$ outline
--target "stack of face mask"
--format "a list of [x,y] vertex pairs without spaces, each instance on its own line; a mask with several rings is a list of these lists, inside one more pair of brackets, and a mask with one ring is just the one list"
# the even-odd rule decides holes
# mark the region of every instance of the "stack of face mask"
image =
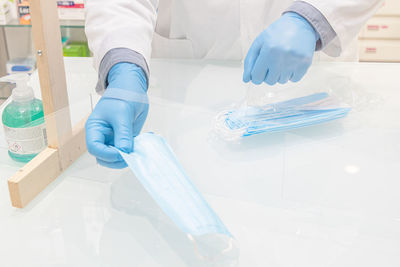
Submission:
[[231,140],[262,133],[270,132],[283,131],[318,124],[340,118],[346,116],[351,109],[350,106],[342,102],[337,98],[326,93],[317,93],[311,95],[257,107],[251,107],[247,106],[236,109],[221,112],[217,117],[216,129],[224,139]]

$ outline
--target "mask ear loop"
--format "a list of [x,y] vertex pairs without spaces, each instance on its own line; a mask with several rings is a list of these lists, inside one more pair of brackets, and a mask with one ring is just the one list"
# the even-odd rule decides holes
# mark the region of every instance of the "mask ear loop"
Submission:
[[[216,257],[212,257],[205,255],[204,255],[200,252],[195,239],[191,234],[187,234],[188,239],[192,242],[196,255],[203,261],[212,262],[216,261]],[[234,238],[230,237],[226,248],[222,250],[220,254],[223,255],[228,253],[234,249],[233,240],[233,239]]]

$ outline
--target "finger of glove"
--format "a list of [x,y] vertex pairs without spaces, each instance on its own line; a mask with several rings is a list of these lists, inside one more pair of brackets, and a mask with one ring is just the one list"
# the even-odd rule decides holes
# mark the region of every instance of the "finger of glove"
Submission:
[[281,74],[278,80],[279,83],[281,84],[285,84],[289,81],[293,74],[292,72],[285,72]]
[[292,82],[299,82],[305,75],[307,73],[308,67],[302,67],[298,69],[297,69],[294,73],[292,78],[291,79]]
[[125,161],[121,160],[123,161],[110,162],[104,161],[98,158],[95,160],[101,165],[108,168],[117,169],[122,169],[127,167],[128,166]]
[[252,79],[251,74],[255,63],[257,59],[261,49],[261,45],[256,39],[251,46],[247,54],[245,59],[244,66],[243,81],[247,83],[248,82]]
[[271,62],[270,54],[267,50],[261,49],[261,51],[254,65],[251,75],[251,79],[254,84],[260,84],[266,79],[267,75],[271,70],[269,68],[273,62]]
[[270,67],[268,72],[266,75],[264,82],[271,86],[276,84],[278,82],[280,75],[280,68],[279,63],[275,62],[275,66],[271,67],[273,68]]
[[134,125],[133,126],[133,136],[135,137],[140,134],[141,131],[146,120],[148,113],[148,105],[139,115],[135,121]]
[[118,151],[108,146],[106,143],[107,136],[112,135],[112,129],[105,127],[96,123],[88,122],[86,125],[86,140],[87,148],[90,154],[101,160],[109,162],[115,162],[123,160]]

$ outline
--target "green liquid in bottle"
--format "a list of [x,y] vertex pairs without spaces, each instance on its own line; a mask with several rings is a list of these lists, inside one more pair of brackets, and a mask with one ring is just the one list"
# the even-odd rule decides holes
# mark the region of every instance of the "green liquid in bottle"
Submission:
[[[34,99],[27,102],[17,102],[13,101],[5,107],[2,116],[2,122],[5,127],[13,128],[17,128],[16,131],[22,128],[26,128],[43,125],[44,129],[44,117],[42,100]],[[38,153],[28,154],[23,154],[11,152],[9,148],[8,154],[11,158],[17,161],[22,162],[27,162],[34,158]],[[44,137],[46,132],[43,132]],[[47,142],[46,140],[43,142]],[[7,133],[6,136],[7,139]]]

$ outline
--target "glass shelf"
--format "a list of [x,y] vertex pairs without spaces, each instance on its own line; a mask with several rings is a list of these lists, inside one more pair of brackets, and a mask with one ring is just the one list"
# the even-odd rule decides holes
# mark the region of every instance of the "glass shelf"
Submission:
[[[60,27],[63,28],[84,28],[85,21],[83,20],[60,20]],[[19,23],[18,19],[13,19],[5,25],[0,25],[0,27],[30,27],[33,25],[27,25],[19,24]]]

